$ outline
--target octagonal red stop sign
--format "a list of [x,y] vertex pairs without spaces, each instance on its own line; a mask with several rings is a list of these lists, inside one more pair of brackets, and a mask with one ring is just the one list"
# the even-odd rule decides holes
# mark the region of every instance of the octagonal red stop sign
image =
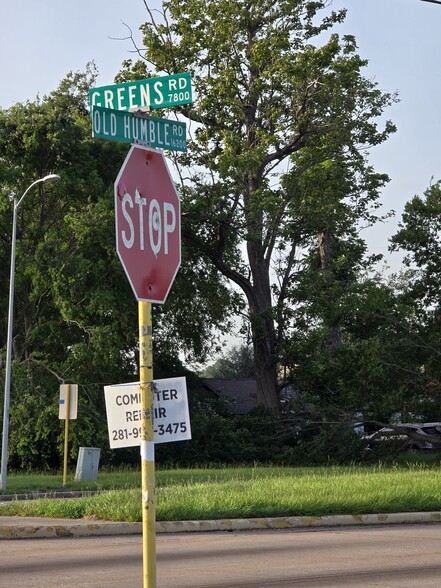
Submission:
[[181,257],[180,214],[180,201],[162,152],[138,146],[132,146],[121,168],[114,185],[115,201],[116,243],[118,255],[137,299],[155,303],[164,303],[179,268]]

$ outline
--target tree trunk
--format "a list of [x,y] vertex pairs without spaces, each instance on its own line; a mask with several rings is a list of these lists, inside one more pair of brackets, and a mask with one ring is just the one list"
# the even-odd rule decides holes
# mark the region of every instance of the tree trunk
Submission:
[[253,333],[253,345],[256,377],[257,391],[257,403],[269,411],[275,414],[280,414],[280,403],[278,391],[277,372],[277,367],[272,353],[268,348],[268,342],[263,335]]
[[269,269],[262,253],[260,241],[249,241],[247,245],[249,259],[253,280],[251,288],[247,293],[253,346],[257,388],[257,402],[271,412],[276,414],[280,414],[280,404],[277,375],[277,355],[275,329],[273,314]]
[[341,332],[339,322],[336,318],[332,308],[336,303],[332,290],[334,280],[333,271],[331,265],[331,232],[327,229],[318,234],[322,280],[324,295],[327,305],[329,308],[328,316],[324,316],[324,320],[327,330],[326,349],[331,352],[341,345]]

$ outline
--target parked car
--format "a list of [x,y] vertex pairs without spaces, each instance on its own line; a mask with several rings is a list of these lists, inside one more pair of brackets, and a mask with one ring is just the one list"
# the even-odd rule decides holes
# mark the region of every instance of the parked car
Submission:
[[420,423],[422,424],[408,423],[398,424],[393,427],[385,427],[365,437],[366,445],[366,449],[372,449],[377,443],[387,443],[392,445],[399,450],[417,449],[422,450],[437,450],[441,449],[441,422],[435,422],[431,423]]

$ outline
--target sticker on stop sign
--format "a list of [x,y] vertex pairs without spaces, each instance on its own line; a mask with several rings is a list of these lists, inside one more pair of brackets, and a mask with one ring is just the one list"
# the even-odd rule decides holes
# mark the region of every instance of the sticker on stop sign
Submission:
[[163,303],[166,299],[179,267],[181,258],[180,209],[180,200],[162,152],[138,146],[132,146],[121,168],[115,183],[115,212],[117,252],[136,297],[140,301]]

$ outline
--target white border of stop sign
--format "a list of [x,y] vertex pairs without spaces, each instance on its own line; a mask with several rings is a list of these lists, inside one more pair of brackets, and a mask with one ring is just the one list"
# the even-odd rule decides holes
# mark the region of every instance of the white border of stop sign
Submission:
[[155,149],[132,145],[114,183],[116,240],[117,252],[136,297],[140,301],[164,303],[179,268],[181,257],[180,218],[180,201],[162,152]]

